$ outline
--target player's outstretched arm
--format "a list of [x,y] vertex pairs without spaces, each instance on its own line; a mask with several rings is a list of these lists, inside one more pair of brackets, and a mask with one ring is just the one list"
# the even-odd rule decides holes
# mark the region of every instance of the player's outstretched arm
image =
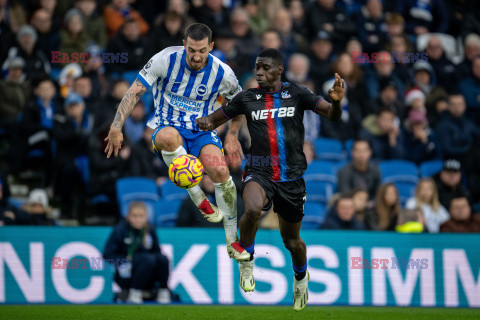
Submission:
[[124,123],[139,100],[146,90],[146,88],[137,78],[130,87],[125,95],[119,105],[114,119],[109,131],[108,135],[105,139],[107,145],[104,152],[107,153],[107,158],[110,158],[112,152],[116,158],[117,156],[122,144],[123,140],[122,128]]
[[330,99],[331,99],[332,103],[329,103],[324,100],[320,101],[315,111],[316,113],[321,115],[333,121],[339,121],[342,115],[342,111],[341,100],[343,99],[345,91],[345,83],[343,79],[335,72],[335,81],[333,87],[329,90],[328,94]]
[[243,153],[241,145],[238,139],[239,132],[242,126],[242,122],[245,117],[244,115],[238,115],[232,119],[225,139],[224,147],[227,154],[235,166],[236,165],[240,165],[243,157]]
[[228,121],[228,120],[222,112],[221,109],[217,109],[215,112],[205,117],[201,117],[196,119],[195,122],[197,126],[198,126],[200,130],[210,131],[213,130]]

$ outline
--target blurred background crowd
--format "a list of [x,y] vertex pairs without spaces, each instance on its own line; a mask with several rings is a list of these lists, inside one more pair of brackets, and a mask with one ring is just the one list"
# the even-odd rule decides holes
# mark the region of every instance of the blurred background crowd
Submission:
[[[212,54],[231,66],[244,89],[256,86],[253,68],[256,54],[263,48],[277,48],[283,53],[285,68],[284,81],[298,82],[320,95],[327,96],[335,72],[345,79],[347,88],[341,121],[334,123],[309,112],[305,113],[306,140],[304,148],[310,166],[307,182],[306,226],[313,228],[387,230],[426,232],[480,232],[479,208],[480,194],[480,2],[463,0],[156,0],[0,0],[0,194],[0,224],[70,225],[81,224],[114,224],[124,211],[117,183],[127,177],[143,177],[155,184],[159,199],[169,199],[173,217],[164,226],[208,226],[185,192],[176,197],[165,166],[152,152],[145,124],[154,109],[151,91],[146,93],[125,123],[126,142],[117,158],[107,159],[104,154],[105,138],[117,107],[138,72],[152,55],[169,46],[182,45],[183,29],[192,22],[206,23],[213,31],[215,46]],[[242,167],[231,167],[232,175],[240,192]],[[213,183],[205,176],[201,185],[213,200]],[[274,215],[265,214],[263,226],[274,228],[276,223]],[[248,131],[244,130],[241,140],[246,154],[249,147]],[[392,169],[413,167],[414,173],[392,174]],[[326,179],[315,177],[326,168],[331,171]],[[224,136],[226,128],[220,127],[219,136]],[[242,202],[239,196],[239,215],[242,211]]]

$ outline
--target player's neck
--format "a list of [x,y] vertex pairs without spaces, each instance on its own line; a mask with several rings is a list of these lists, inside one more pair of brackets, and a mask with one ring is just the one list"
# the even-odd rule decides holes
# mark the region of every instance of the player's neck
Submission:
[[271,92],[275,92],[280,90],[282,85],[281,81],[279,80],[280,81],[276,81],[271,84],[269,84],[263,87],[260,87],[261,90],[267,93]]

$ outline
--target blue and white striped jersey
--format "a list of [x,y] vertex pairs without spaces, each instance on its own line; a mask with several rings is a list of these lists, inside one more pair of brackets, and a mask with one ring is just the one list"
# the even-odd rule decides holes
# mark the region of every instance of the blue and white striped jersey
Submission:
[[153,86],[153,92],[155,108],[155,113],[146,125],[154,129],[160,126],[171,126],[198,131],[199,130],[195,123],[196,118],[206,116],[216,110],[220,106],[216,101],[221,94],[229,101],[242,90],[235,75],[230,67],[217,58],[210,54],[208,59],[208,63],[203,69],[196,71],[189,68],[186,61],[186,50],[181,45],[167,48],[153,56],[139,73],[137,79],[148,88]]

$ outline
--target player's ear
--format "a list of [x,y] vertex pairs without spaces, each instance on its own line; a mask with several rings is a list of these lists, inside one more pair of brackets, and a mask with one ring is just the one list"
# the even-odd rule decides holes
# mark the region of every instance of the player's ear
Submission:
[[209,46],[208,49],[209,53],[210,52],[212,51],[214,46],[214,42],[212,41]]
[[282,74],[284,70],[283,64],[282,66],[281,64],[278,68],[279,75],[280,74]]
[[186,51],[187,47],[186,42],[183,38],[182,42],[183,40],[183,45]]

